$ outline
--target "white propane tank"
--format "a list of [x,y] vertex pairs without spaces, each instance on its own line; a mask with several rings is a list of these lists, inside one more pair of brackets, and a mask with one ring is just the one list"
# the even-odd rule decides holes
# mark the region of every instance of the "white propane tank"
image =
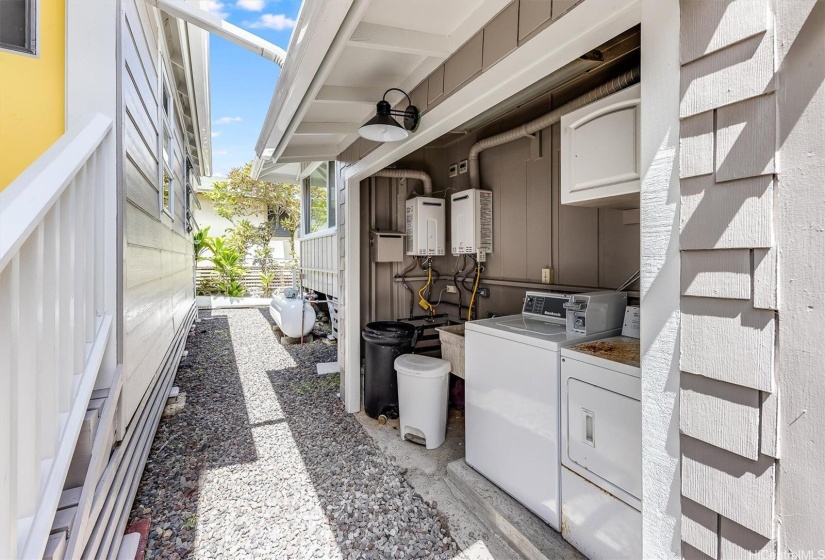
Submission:
[[[300,297],[297,290],[289,288],[282,294],[278,294],[274,296],[270,305],[270,314],[285,335],[294,338],[299,338],[310,333],[316,321],[316,313],[309,301]],[[301,328],[302,316],[303,318],[303,329]]]

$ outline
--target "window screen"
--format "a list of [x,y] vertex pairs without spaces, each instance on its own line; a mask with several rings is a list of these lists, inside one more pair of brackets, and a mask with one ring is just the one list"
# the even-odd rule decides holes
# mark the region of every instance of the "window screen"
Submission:
[[0,48],[28,53],[35,53],[34,37],[36,36],[34,28],[34,12],[35,0],[0,0]]

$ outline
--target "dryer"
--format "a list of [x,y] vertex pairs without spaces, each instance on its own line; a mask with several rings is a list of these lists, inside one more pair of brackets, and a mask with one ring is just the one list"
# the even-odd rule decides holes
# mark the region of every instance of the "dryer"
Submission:
[[619,336],[586,343],[576,344],[561,350],[561,455],[562,535],[592,560],[628,558],[641,558],[641,502],[642,498],[641,473],[641,394],[638,338]]

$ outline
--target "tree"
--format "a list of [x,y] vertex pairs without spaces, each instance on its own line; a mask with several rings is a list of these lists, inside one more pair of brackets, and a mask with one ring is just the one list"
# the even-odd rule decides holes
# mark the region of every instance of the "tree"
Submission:
[[290,234],[291,242],[290,254],[292,258],[296,259],[295,248],[296,238],[300,225],[300,185],[285,183],[276,183],[256,180],[251,177],[252,162],[241,167],[233,168],[225,181],[213,183],[213,191],[208,193],[217,214],[234,222],[236,218],[257,215],[268,208],[268,221],[265,225],[271,232],[278,224]]

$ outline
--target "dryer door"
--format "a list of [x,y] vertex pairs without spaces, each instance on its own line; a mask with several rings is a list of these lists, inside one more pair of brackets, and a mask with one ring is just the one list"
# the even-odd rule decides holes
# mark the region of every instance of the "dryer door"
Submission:
[[[566,379],[566,460],[582,467],[594,483],[603,486],[601,479],[641,500],[641,402],[624,394],[577,379],[575,375]],[[604,379],[609,380],[610,376],[623,375],[587,364],[566,360],[565,366],[602,369]]]

